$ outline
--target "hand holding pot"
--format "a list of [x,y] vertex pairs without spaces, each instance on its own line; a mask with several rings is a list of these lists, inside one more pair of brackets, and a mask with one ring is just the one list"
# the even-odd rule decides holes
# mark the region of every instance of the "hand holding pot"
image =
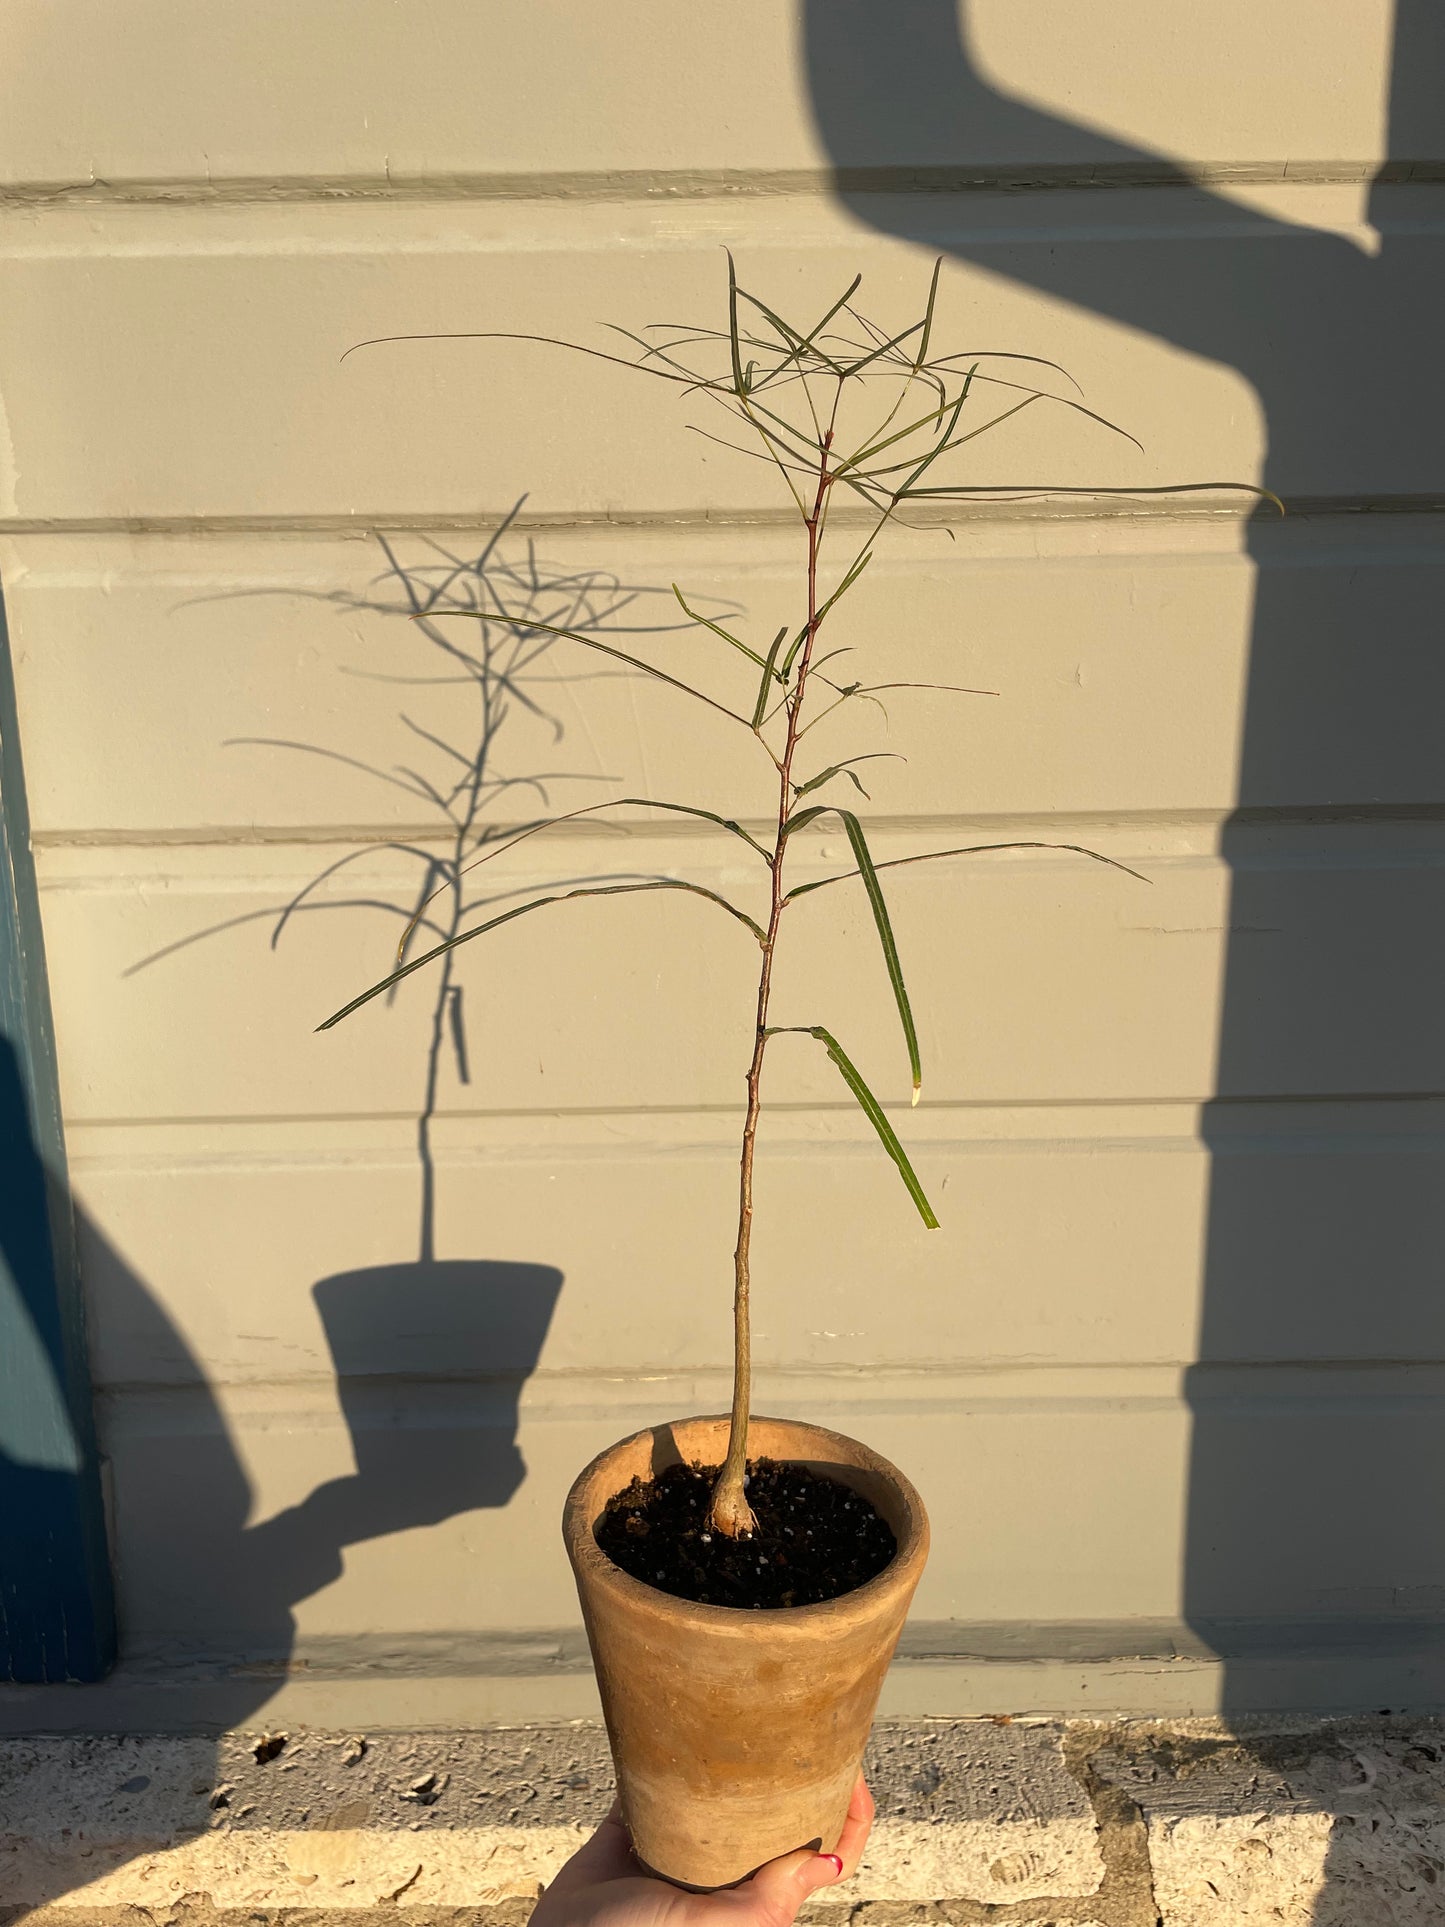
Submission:
[[770,1861],[739,1885],[710,1893],[689,1892],[645,1873],[634,1855],[617,1803],[592,1838],[569,1860],[539,1900],[529,1927],[791,1927],[800,1906],[816,1891],[853,1875],[866,1843],[874,1814],[874,1801],[860,1773],[835,1855],[799,1850]]

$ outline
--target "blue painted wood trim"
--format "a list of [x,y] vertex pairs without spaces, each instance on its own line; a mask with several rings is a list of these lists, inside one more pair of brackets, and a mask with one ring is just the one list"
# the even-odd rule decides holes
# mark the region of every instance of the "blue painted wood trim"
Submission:
[[114,1662],[114,1610],[84,1336],[84,1320],[64,1148],[45,962],[26,805],[8,630],[0,600],[0,1681],[39,1683],[98,1680]]

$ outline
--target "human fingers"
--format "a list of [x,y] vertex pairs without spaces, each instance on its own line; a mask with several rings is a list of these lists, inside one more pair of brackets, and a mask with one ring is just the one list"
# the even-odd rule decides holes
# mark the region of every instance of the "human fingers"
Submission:
[[805,1848],[782,1856],[768,1863],[728,1895],[730,1911],[754,1927],[790,1927],[803,1903],[815,1892],[842,1877],[843,1862],[838,1854],[821,1854]]
[[848,1811],[835,1852],[841,1860],[843,1870],[840,1878],[849,1879],[856,1870],[869,1836],[875,1812],[875,1802],[860,1770],[851,1797]]
[[638,1875],[641,1871],[632,1851],[630,1837],[622,1817],[620,1798],[614,1798],[611,1808],[595,1832],[584,1842],[559,1871],[547,1888],[548,1894],[566,1892],[603,1881]]

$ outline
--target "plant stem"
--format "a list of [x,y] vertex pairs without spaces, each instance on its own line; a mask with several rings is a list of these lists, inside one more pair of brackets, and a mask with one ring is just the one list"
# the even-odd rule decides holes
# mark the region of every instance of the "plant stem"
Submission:
[[735,1251],[734,1338],[734,1385],[727,1455],[713,1491],[709,1517],[711,1527],[732,1539],[755,1530],[757,1522],[746,1497],[745,1484],[751,1392],[750,1320],[750,1251],[753,1210],[753,1176],[763,1063],[769,1035],[768,1020],[773,963],[784,903],[784,855],[792,797],[791,773],[813,645],[818,626],[817,580],[821,530],[830,482],[828,457],[833,435],[831,426],[819,443],[818,487],[810,514],[803,516],[807,535],[807,628],[793,692],[786,706],[786,739],[780,762],[777,830],[772,858],[771,907],[763,941],[756,1009],[754,1047],[747,1075],[747,1101],[740,1156],[739,1219]]

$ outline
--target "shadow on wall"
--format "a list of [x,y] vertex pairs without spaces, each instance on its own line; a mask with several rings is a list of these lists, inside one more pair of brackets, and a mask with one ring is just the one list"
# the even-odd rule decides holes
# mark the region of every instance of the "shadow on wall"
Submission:
[[[164,1652],[197,1659],[194,1625],[234,1628],[212,1636],[217,1662],[245,1661],[269,1675],[237,1680],[226,1702],[225,1723],[241,1721],[267,1698],[293,1647],[291,1608],[340,1576],[344,1549],[369,1539],[432,1524],[473,1509],[505,1506],[526,1478],[516,1439],[521,1388],[537,1363],[564,1280],[559,1270],[534,1263],[474,1260],[402,1262],[328,1276],[311,1289],[327,1335],[357,1471],[316,1488],[302,1503],[248,1527],[253,1495],[215,1394],[199,1362],[154,1296],[78,1204],[72,1204],[93,1327],[103,1349],[108,1332],[124,1331],[129,1354],[146,1359],[154,1376],[148,1383],[105,1387],[101,1408],[127,1398],[148,1403],[147,1419],[126,1442],[115,1494],[119,1590],[123,1605],[131,1575],[144,1569],[147,1594],[172,1606]],[[7,1518],[28,1469],[0,1451],[0,1482]],[[18,1085],[11,1046],[0,1038],[0,1092]],[[39,1165],[33,1142],[20,1151]]]
[[[481,1509],[506,1507],[527,1475],[517,1441],[520,1393],[537,1364],[564,1280],[555,1266],[495,1259],[441,1259],[436,1254],[436,1173],[431,1135],[448,1062],[461,1086],[471,1079],[460,984],[439,969],[420,1081],[417,1144],[421,1190],[416,1256],[323,1277],[311,1290],[327,1340],[356,1468],[274,1515],[251,1523],[256,1496],[228,1426],[223,1396],[151,1290],[77,1204],[59,1199],[74,1220],[94,1356],[122,1361],[99,1389],[100,1438],[113,1470],[113,1529],[123,1660],[133,1686],[143,1683],[154,1726],[245,1727],[267,1704],[295,1658],[296,1606],[341,1577],[346,1549]],[[476,608],[484,591],[564,624],[612,620],[632,598],[609,577],[540,570],[530,549],[509,561],[496,551],[505,523],[477,558],[438,553],[427,567],[406,571],[386,552],[400,603],[366,603],[410,615],[445,659],[418,680],[469,684],[477,701],[477,738],[466,751],[427,737],[451,771],[434,782],[417,773],[415,794],[437,808],[438,830],[420,843],[389,843],[418,862],[414,893],[402,903],[361,901],[404,922],[416,917],[423,941],[454,937],[508,892],[479,897],[461,878],[466,865],[509,829],[497,800],[528,792],[545,806],[552,773],[506,778],[494,772],[496,738],[513,704],[537,709],[528,683],[552,639],[519,623],[479,623],[460,647],[430,619],[441,608]],[[74,1473],[22,1465],[4,1454],[0,1430],[0,1500],[5,1501],[6,1556],[45,1557],[44,1528],[15,1548],[13,1500],[23,1496],[54,1519]],[[13,1055],[0,1039],[0,1103],[6,1168],[47,1180],[22,1099],[8,1105],[4,1077],[20,1092]],[[273,911],[273,943],[300,912],[334,906],[337,896],[312,896],[339,864]],[[0,1196],[0,1235],[8,1231],[9,1186]],[[307,1659],[326,1661],[325,1642],[311,1642]],[[355,1663],[343,1640],[337,1663]]]
[[156,1383],[106,1388],[101,1409],[121,1409],[124,1436],[105,1440],[115,1462],[115,1527],[122,1626],[128,1596],[143,1591],[151,1635],[127,1655],[155,1674],[158,1695],[171,1683],[185,1687],[187,1664],[206,1678],[207,1721],[243,1726],[273,1692],[293,1653],[296,1605],[341,1577],[345,1550],[379,1537],[426,1527],[477,1509],[505,1507],[526,1478],[517,1438],[520,1390],[536,1364],[564,1279],[552,1266],[498,1261],[419,1261],[338,1274],[313,1286],[334,1365],[357,1470],[316,1487],[302,1502],[248,1525],[254,1498],[215,1391],[161,1306],[92,1223],[81,1219],[80,1243],[88,1294],[103,1310],[99,1325],[125,1329],[128,1351],[151,1361]]
[[[509,1501],[526,1474],[516,1441],[520,1389],[536,1366],[564,1279],[549,1265],[439,1258],[434,1124],[447,1093],[473,1081],[463,994],[451,949],[427,973],[429,998],[416,1134],[419,1174],[417,1257],[330,1276],[313,1286],[354,1451],[356,1474],[325,1482],[300,1503],[248,1527],[252,1495],[202,1368],[156,1302],[93,1225],[85,1227],[81,1251],[100,1352],[140,1361],[141,1383],[110,1387],[109,1399],[127,1433],[116,1445],[115,1503],[122,1601],[141,1592],[159,1679],[180,1653],[212,1670],[205,1700],[233,1724],[258,1707],[293,1649],[293,1606],[341,1576],[343,1548]],[[423,812],[422,826],[355,850],[323,868],[286,902],[205,928],[133,964],[127,974],[160,965],[180,950],[267,920],[272,949],[319,911],[365,908],[405,931],[404,954],[459,941],[520,899],[515,883],[472,871],[519,831],[539,827],[551,809],[550,784],[606,780],[557,769],[505,774],[497,755],[510,716],[525,710],[557,741],[563,728],[547,706],[547,684],[598,679],[548,671],[555,629],[620,631],[619,619],[644,595],[604,571],[554,569],[512,531],[521,501],[474,552],[423,540],[421,558],[404,564],[387,538],[378,536],[387,567],[364,589],[320,596],[350,618],[360,611],[397,616],[431,654],[409,675],[352,667],[351,675],[419,690],[446,684],[444,734],[402,711],[396,721],[407,761],[386,769],[337,745],[241,738],[232,746],[336,761],[406,793]],[[411,873],[395,899],[351,871],[358,858],[401,858]],[[124,1647],[132,1658],[150,1658],[131,1638]],[[673,618],[631,632],[681,627]]]
[[[447,738],[401,711],[397,741],[410,760],[385,768],[331,745],[276,738],[235,738],[225,747],[276,750],[342,764],[410,797],[427,814],[425,827],[355,848],[311,877],[287,902],[206,927],[134,963],[125,974],[135,975],[194,945],[258,921],[271,922],[270,949],[277,950],[286,931],[319,912],[362,908],[389,918],[403,933],[397,958],[413,962],[429,948],[461,944],[533,890],[465,880],[512,841],[544,826],[551,811],[551,785],[606,782],[605,775],[562,770],[504,774],[497,759],[501,737],[518,709],[527,712],[561,741],[562,722],[545,704],[549,685],[617,680],[627,672],[552,673],[549,663],[559,630],[629,636],[672,632],[689,625],[616,620],[659,591],[626,586],[608,571],[562,569],[540,562],[533,542],[507,544],[525,495],[488,535],[479,552],[462,554],[428,539],[424,559],[403,562],[386,534],[375,535],[388,566],[361,591],[306,592],[342,612],[405,617],[434,656],[424,673],[379,674],[350,665],[350,675],[420,690],[444,684],[468,692],[447,702]],[[432,992],[417,1140],[420,1175],[419,1255],[424,1264],[436,1258],[437,1201],[434,1127],[447,1063],[459,1088],[472,1084],[467,1015],[453,947],[428,968]],[[350,865],[381,853],[400,858],[411,865],[416,884],[399,900],[378,897],[368,882],[359,896],[349,883]],[[637,881],[636,872],[629,871],[552,879],[552,888]],[[518,801],[542,806],[540,817],[519,812]],[[258,593],[294,596],[302,591],[266,589]]]
[[[300,1503],[252,1525],[253,1493],[213,1387],[163,1307],[78,1206],[77,1239],[99,1350],[109,1332],[124,1330],[130,1355],[148,1360],[152,1383],[107,1386],[99,1398],[102,1444],[114,1464],[114,1551],[123,1645],[127,1599],[143,1591],[153,1635],[126,1659],[137,1662],[157,1728],[177,1724],[164,1702],[168,1687],[184,1696],[202,1686],[205,1730],[247,1726],[276,1690],[292,1658],[296,1605],[341,1576],[346,1549],[381,1536],[428,1526],[471,1510],[506,1506],[527,1474],[516,1440],[520,1391],[537,1360],[564,1280],[555,1267],[497,1261],[439,1261],[380,1266],[323,1279],[313,1289],[330,1347],[356,1464],[356,1473],[321,1484]],[[25,1468],[0,1450],[0,1499],[9,1526],[17,1499],[37,1499],[63,1518],[66,1473]],[[11,1046],[0,1038],[0,1099],[15,1078]],[[26,1904],[39,1904],[68,1890],[68,1881],[49,1893],[26,1892]],[[53,1685],[45,1695],[107,1690]],[[47,1724],[29,1697],[31,1729]],[[195,1723],[194,1700],[180,1722]]]
[[0,1680],[99,1678],[114,1660],[114,1625],[109,1605],[99,1488],[96,1482],[88,1381],[75,1369],[80,1337],[55,1292],[55,1279],[69,1274],[74,1252],[68,1236],[68,1203],[51,1183],[35,1135],[19,1054],[10,1036],[0,1029]]
[[[1174,163],[1057,116],[991,84],[973,58],[969,9],[950,0],[802,0],[802,24],[813,107],[844,203],[866,225],[1020,283],[1237,370],[1252,385],[1268,427],[1264,482],[1290,502],[1291,518],[1249,524],[1258,582],[1235,811],[1221,834],[1232,888],[1215,1094],[1202,1113],[1212,1164],[1199,1358],[1187,1377],[1193,1419],[1184,1610],[1195,1631],[1227,1660],[1225,1710],[1367,1706],[1408,1689],[1439,1699],[1445,1646],[1445,1299],[1441,1095],[1445,1088],[1445,901],[1439,888],[1445,653],[1441,646],[1445,411],[1438,319],[1445,305],[1445,11],[1436,0],[1400,0],[1395,21],[1388,155],[1369,197],[1379,253],[1214,195]],[[902,191],[986,186],[1029,182],[1028,195]],[[1363,523],[1362,508],[1413,511],[1413,520]]]
[[[151,1413],[157,1422],[136,1424],[116,1476],[116,1521],[121,1560],[144,1577],[147,1625],[165,1628],[161,1662],[201,1623],[216,1668],[276,1671],[293,1648],[292,1606],[340,1577],[344,1547],[510,1501],[526,1473],[516,1442],[520,1388],[536,1366],[563,1280],[552,1266],[437,1257],[437,1177],[433,1133],[448,1066],[458,1089],[472,1082],[463,994],[450,950],[428,971],[430,1000],[416,1124],[421,1203],[415,1257],[326,1277],[312,1288],[330,1350],[357,1469],[262,1522],[244,1526],[252,1499],[201,1368],[155,1302],[91,1226],[81,1250],[103,1356],[111,1324],[128,1358],[144,1360],[145,1384],[114,1389],[117,1409]],[[469,873],[520,828],[517,798],[549,809],[550,783],[594,780],[561,770],[503,774],[497,752],[510,715],[521,707],[561,739],[544,699],[554,635],[529,623],[612,631],[638,594],[602,571],[564,571],[540,563],[531,542],[508,542],[521,501],[473,553],[425,541],[423,559],[404,565],[386,537],[378,537],[387,567],[363,592],[333,591],[320,598],[343,611],[394,614],[432,653],[415,674],[352,674],[417,689],[446,684],[447,738],[402,711],[397,722],[408,760],[389,769],[361,761],[336,745],[244,738],[233,745],[339,761],[407,794],[427,812],[427,826],[360,848],[328,865],[283,904],[200,930],[131,966],[129,974],[159,964],[179,950],[261,920],[271,922],[270,948],[317,911],[365,907],[406,930],[407,956],[456,940],[517,899],[514,885],[475,888]],[[350,879],[352,863],[382,852],[409,862],[414,879],[397,901]],[[236,1685],[234,1720],[265,1697]],[[177,1453],[166,1412],[188,1444]]]

